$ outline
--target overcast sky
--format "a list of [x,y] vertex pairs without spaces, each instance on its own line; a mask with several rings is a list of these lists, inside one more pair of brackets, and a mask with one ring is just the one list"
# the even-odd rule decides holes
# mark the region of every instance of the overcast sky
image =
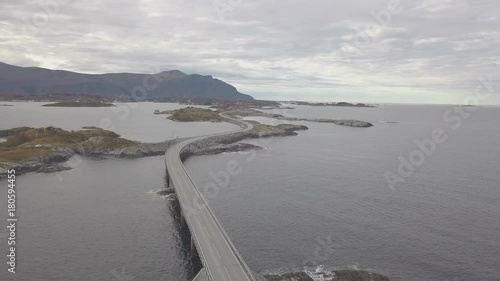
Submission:
[[[97,1],[44,0],[40,1],[17,0],[4,2],[0,11],[0,43],[1,61],[19,66],[35,66],[89,73],[122,72],[153,73],[165,70],[178,69],[189,74],[196,73],[213,76],[234,85],[240,91],[261,99],[326,101],[440,103],[461,104],[466,97],[473,95],[481,77],[498,81],[500,70],[500,2],[496,0],[383,0],[325,1],[271,0],[115,0]],[[484,104],[500,104],[500,83],[494,82],[496,93],[490,98],[480,101]]]

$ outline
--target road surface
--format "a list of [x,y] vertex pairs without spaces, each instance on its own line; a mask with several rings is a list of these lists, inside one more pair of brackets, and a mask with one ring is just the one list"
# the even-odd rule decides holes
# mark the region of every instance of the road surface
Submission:
[[[199,254],[207,274],[212,281],[255,281],[250,270],[239,254],[198,189],[192,181],[183,164],[180,158],[180,154],[185,147],[191,143],[209,136],[202,136],[185,140],[172,146],[167,152],[165,161],[168,173],[170,177],[182,210]],[[241,125],[243,131],[252,129],[253,125],[249,123],[229,118],[229,121]],[[228,133],[209,135],[210,136],[229,134]]]

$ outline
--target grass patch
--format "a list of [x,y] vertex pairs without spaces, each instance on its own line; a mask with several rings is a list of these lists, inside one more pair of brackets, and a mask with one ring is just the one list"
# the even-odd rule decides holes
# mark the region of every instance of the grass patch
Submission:
[[66,145],[78,143],[86,140],[92,137],[102,136],[103,137],[112,137],[116,138],[120,136],[113,132],[101,129],[95,129],[75,131],[67,131],[59,128],[49,127],[47,128],[17,128],[11,129],[11,132],[6,132],[8,135],[5,142],[0,143],[0,148],[10,148],[22,146],[29,147],[39,145],[65,146]]
[[210,121],[213,122],[221,122],[222,120],[218,113],[209,109],[205,109],[193,107],[186,107],[188,108],[179,109],[167,112],[172,115],[168,118],[175,121],[190,122]]
[[54,155],[54,152],[49,149],[45,148],[16,148],[14,149],[0,150],[0,162],[16,162],[26,160],[30,158],[37,157],[49,157]]

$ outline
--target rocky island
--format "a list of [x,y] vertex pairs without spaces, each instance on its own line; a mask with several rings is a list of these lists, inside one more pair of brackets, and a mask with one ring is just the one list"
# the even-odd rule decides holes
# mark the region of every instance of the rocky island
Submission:
[[185,122],[199,122],[203,121],[218,122],[222,122],[222,119],[218,111],[214,111],[212,110],[189,106],[185,108],[167,111],[163,111],[155,110],[154,114],[171,114],[166,118],[174,121]]
[[371,108],[376,106],[372,105],[371,105],[363,103],[359,103],[339,102],[313,102],[293,101],[289,102],[292,104],[298,105],[317,106],[330,106],[349,107],[366,107]]
[[89,102],[71,101],[63,101],[65,102],[60,102],[42,105],[42,106],[49,107],[114,107],[115,105],[110,103],[100,102],[95,102],[87,101]]
[[0,143],[0,178],[6,175],[6,169],[15,168],[17,173],[21,174],[29,172],[51,172],[68,168],[59,164],[64,162],[76,154],[91,157],[108,157],[135,158],[147,156],[160,155],[168,148],[170,142],[147,144],[129,140],[122,138],[117,134],[113,132],[97,128],[91,127],[87,129],[76,131],[67,131],[60,128],[50,127],[40,128],[20,127],[7,130],[0,130],[0,137],[6,138],[5,142]]

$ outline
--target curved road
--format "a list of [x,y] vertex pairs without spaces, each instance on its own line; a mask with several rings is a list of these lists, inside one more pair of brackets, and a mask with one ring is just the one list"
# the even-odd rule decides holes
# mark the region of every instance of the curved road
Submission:
[[253,125],[249,123],[234,119],[221,115],[227,121],[239,125],[244,129],[226,133],[197,137],[185,140],[170,147],[166,153],[165,161],[168,173],[176,192],[177,197],[194,241],[195,241],[197,250],[209,278],[214,281],[255,281],[249,268],[239,254],[213,213],[202,195],[191,179],[184,166],[180,158],[180,154],[185,147],[194,142],[210,136],[224,135],[240,131],[252,130]]

